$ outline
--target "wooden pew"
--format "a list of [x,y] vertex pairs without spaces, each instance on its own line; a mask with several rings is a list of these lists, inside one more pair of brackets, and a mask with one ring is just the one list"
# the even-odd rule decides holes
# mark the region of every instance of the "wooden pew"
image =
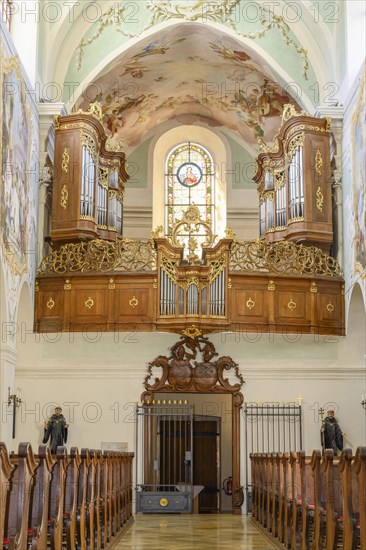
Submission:
[[32,541],[32,550],[44,550],[47,546],[48,524],[48,514],[50,503],[50,494],[52,474],[53,468],[55,464],[51,456],[50,448],[48,446],[41,444],[38,449],[38,454],[36,458],[38,463],[35,471],[31,496],[31,509],[28,536]]
[[251,476],[251,483],[252,503],[252,507],[251,511],[253,519],[257,519],[257,493],[258,495],[257,488],[257,479],[256,466],[257,468],[256,458],[254,453],[250,453],[249,456],[251,467],[250,466]]
[[311,457],[306,457],[304,452],[299,452],[299,459],[301,483],[301,533],[299,534],[300,542],[300,550],[310,550],[313,538],[315,505],[314,502],[314,480],[313,471],[311,465]]
[[51,457],[49,448],[44,445],[40,445],[38,456],[34,457],[31,447],[28,443],[20,443],[18,455],[9,456],[5,445],[0,443],[0,550],[45,550],[49,547],[53,550],[100,550],[109,546],[111,542],[112,532],[121,533],[131,524],[132,508],[132,469],[133,453],[107,453],[103,455],[101,451],[82,449],[80,457],[77,448],[72,448],[68,458],[65,447],[58,447],[55,459]]
[[77,539],[78,549],[83,550],[87,550],[87,495],[88,473],[89,464],[90,458],[88,449],[82,448],[80,454],[81,463],[79,469],[78,485],[77,524]]
[[9,540],[9,548],[16,548],[20,550],[27,550],[28,546],[28,523],[31,510],[31,492],[34,474],[37,465],[35,461],[32,449],[29,443],[19,443],[18,455],[11,455],[11,461],[14,467],[10,481],[7,502],[7,512],[4,528],[4,538]]
[[279,525],[280,507],[280,493],[281,489],[280,482],[281,459],[282,455],[281,453],[272,453],[271,459],[272,473],[271,494],[272,492],[272,520],[271,531],[274,537],[278,538]]
[[102,547],[102,534],[101,536],[102,525],[101,521],[102,517],[101,500],[101,474],[103,458],[103,453],[99,450],[95,451],[96,458],[95,473],[95,498],[94,513],[95,517],[94,522],[96,532],[95,539],[95,545],[97,550],[100,550]]
[[312,550],[322,550],[323,542],[325,538],[325,534],[324,530],[325,524],[324,520],[325,516],[325,482],[324,469],[320,467],[322,459],[320,450],[314,450],[312,454],[311,463],[311,467],[313,472],[314,482],[314,529]]
[[5,444],[0,441],[0,548],[7,547],[10,541],[7,537],[4,537],[4,533],[7,529],[6,522],[6,513],[10,492],[10,481],[14,471],[14,466],[11,464]]
[[94,450],[89,450],[89,458],[87,472],[86,510],[87,530],[86,528],[87,540],[87,546],[88,550],[95,550],[96,546],[95,512],[95,483],[96,461],[96,454]]
[[67,462],[67,454],[66,447],[62,446],[57,447],[56,460],[52,470],[52,476],[50,488],[49,524],[51,550],[62,550],[64,527],[64,513],[65,491],[66,472]]
[[299,513],[299,501],[301,501],[301,479],[300,466],[296,452],[291,452],[290,455],[291,479],[291,501],[290,520],[291,542],[291,550],[297,550],[299,542],[299,537],[298,535],[300,527],[300,520],[301,516]]
[[106,548],[107,544],[112,537],[111,517],[112,519],[111,505],[110,463],[110,451],[103,451],[103,461],[101,465],[101,526],[102,524],[101,530],[102,548]]
[[68,550],[77,550],[77,525],[78,503],[78,486],[79,470],[81,462],[80,456],[77,447],[71,447],[70,454],[67,466],[66,475],[65,500],[64,512],[65,516],[66,544]]
[[359,499],[356,475],[352,466],[353,457],[352,457],[352,449],[343,449],[339,462],[339,468],[342,482],[343,498],[343,548],[349,548],[352,550],[356,550],[358,539]]
[[262,454],[257,454],[258,466],[258,484],[259,488],[258,503],[259,508],[258,511],[258,519],[263,526],[264,522],[265,498],[265,466]]
[[357,491],[358,497],[358,504],[359,514],[357,524],[358,539],[356,547],[362,550],[366,550],[366,447],[358,447],[356,452],[352,466],[354,472],[356,476],[355,491]]
[[291,523],[290,517],[291,505],[291,486],[289,474],[289,469],[290,457],[289,453],[285,452],[282,456],[282,483],[283,487],[282,492],[282,525],[280,525],[279,536],[279,540],[284,544],[285,548],[289,549],[291,545],[291,529],[290,531]]
[[129,452],[127,453],[128,459],[128,504],[129,516],[130,524],[133,519],[133,504],[132,500],[133,496],[133,466],[134,454],[133,452]]

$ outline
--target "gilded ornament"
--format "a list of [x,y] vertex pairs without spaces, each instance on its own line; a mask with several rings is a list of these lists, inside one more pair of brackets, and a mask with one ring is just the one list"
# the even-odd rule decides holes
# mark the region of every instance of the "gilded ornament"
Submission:
[[283,109],[280,128],[289,120],[294,117],[303,116],[309,116],[309,114],[304,111],[298,112],[296,110],[295,106],[292,104],[286,104]]
[[316,205],[317,209],[321,212],[323,212],[323,206],[324,198],[322,193],[321,186],[318,186],[316,193]]
[[282,274],[316,275],[321,276],[342,277],[342,272],[338,261],[325,253],[321,249],[314,247],[309,247],[290,241],[281,241],[273,243],[268,243],[262,239],[253,241],[239,241],[231,246],[229,260],[229,272],[262,272]]
[[55,305],[55,303],[53,299],[51,298],[50,297],[46,304],[48,309],[52,310]]
[[97,154],[96,145],[94,139],[87,133],[83,131],[80,131],[80,138],[81,144],[87,148],[93,159],[95,163],[96,162],[98,158]]
[[156,229],[151,232],[151,239],[154,239],[163,237],[164,233],[164,230],[162,225],[158,226],[157,225]]
[[275,191],[277,191],[283,188],[285,184],[285,174],[284,170],[275,170],[274,173],[274,187]]
[[63,153],[62,156],[62,165],[61,165],[63,173],[68,173],[69,163],[70,159],[69,152],[68,148],[65,148]]
[[159,502],[160,506],[165,507],[169,504],[167,503],[169,503],[167,498],[163,497],[164,498],[161,498]]
[[318,175],[321,175],[322,172],[323,160],[321,152],[319,149],[317,149],[315,155],[315,170]]
[[113,278],[111,278],[109,279],[108,288],[110,290],[114,290],[116,286]]
[[257,140],[259,147],[260,152],[265,153],[277,153],[279,152],[280,144],[279,146],[278,132],[275,137],[273,139],[274,144],[272,146],[268,146],[261,138],[258,138]]
[[310,292],[313,293],[317,293],[318,291],[318,290],[317,286],[315,282],[313,282],[311,283]]
[[139,303],[135,296],[133,296],[132,299],[129,300],[129,304],[133,309],[138,306]]
[[292,223],[304,221],[304,216],[298,216],[291,218],[288,220],[288,224],[291,224]]
[[35,292],[39,292],[39,283],[36,279],[35,284]]
[[335,307],[331,302],[329,302],[326,307],[327,311],[330,313],[332,313],[334,311]]
[[251,297],[246,301],[246,307],[250,309],[251,310],[255,305],[255,301],[253,301]]
[[79,109],[77,113],[80,114],[92,116],[102,123],[103,119],[102,105],[100,102],[96,101],[92,103],[91,103],[88,110],[86,111],[81,110],[83,109]]
[[202,331],[197,327],[194,325],[192,325],[192,326],[186,329],[182,330],[182,334],[190,338],[194,339],[202,335]]
[[91,297],[87,297],[89,298],[85,301],[85,305],[89,310],[94,306],[94,302],[92,298]]
[[228,286],[227,284],[229,290],[230,289],[232,288],[232,279],[230,278],[228,278]]
[[225,234],[226,238],[231,239],[235,242],[237,241],[237,237],[235,232],[230,227],[226,227],[225,232]]
[[226,265],[225,256],[221,256],[218,260],[212,261],[209,266],[209,274],[208,279],[210,284],[214,283],[213,282],[224,269],[225,269]]
[[275,289],[275,285],[273,280],[270,280],[268,284],[267,289],[269,291],[274,291]]
[[150,241],[144,241],[129,239],[118,239],[113,242],[100,239],[95,239],[90,241],[78,243],[72,243],[64,245],[44,258],[39,267],[37,273],[41,275],[48,273],[65,274],[75,272],[99,272],[104,273],[112,271],[123,271],[127,272],[142,271],[154,271],[156,268],[156,252]]
[[68,201],[68,188],[66,184],[64,184],[61,190],[61,193],[60,204],[63,209],[66,209]]
[[297,306],[296,302],[295,302],[291,299],[288,303],[288,307],[292,312]]
[[64,287],[64,291],[70,291],[71,289],[71,284],[69,279],[66,279],[65,282]]
[[294,137],[289,143],[288,147],[288,151],[287,158],[292,159],[295,154],[299,148],[300,148],[304,145],[305,135],[303,132]]

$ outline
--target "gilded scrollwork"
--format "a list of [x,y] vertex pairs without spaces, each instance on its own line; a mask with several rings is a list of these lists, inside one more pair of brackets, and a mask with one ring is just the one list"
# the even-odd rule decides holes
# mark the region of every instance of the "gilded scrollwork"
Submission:
[[290,159],[294,156],[298,149],[304,145],[305,137],[304,131],[294,137],[290,142],[288,148],[288,158]]
[[225,258],[223,255],[222,257],[216,260],[211,262],[209,268],[209,282],[212,283],[225,268],[226,263]]
[[97,156],[96,145],[94,139],[87,133],[83,131],[80,131],[80,140],[83,146],[87,148],[93,159],[95,161],[97,160]]
[[322,213],[323,211],[323,207],[324,199],[323,194],[321,188],[321,186],[318,186],[316,193],[316,206],[318,210]]
[[256,240],[254,241],[239,241],[233,244],[230,252],[229,269],[232,272],[260,272],[282,274],[315,275],[333,277],[342,277],[342,272],[338,261],[334,258],[328,255],[318,248],[314,247],[309,247],[289,241],[282,241],[274,243],[268,243],[262,240]]
[[315,155],[315,170],[318,175],[321,175],[322,173],[323,160],[321,152],[319,149],[317,149]]
[[61,190],[60,204],[63,209],[65,209],[67,208],[68,198],[69,193],[68,192],[68,188],[66,184],[64,184]]
[[285,174],[284,170],[275,170],[274,173],[274,187],[275,191],[280,190],[285,184]]
[[100,122],[102,122],[103,115],[101,102],[96,101],[92,103],[91,103],[89,107],[88,111],[84,111],[81,109],[78,110],[78,114],[83,114],[92,116],[98,120]]
[[104,273],[112,271],[123,271],[128,272],[141,271],[143,272],[156,270],[156,253],[150,241],[144,241],[129,239],[118,239],[114,242],[107,241],[99,239],[95,239],[88,242],[72,243],[64,245],[44,258],[41,263],[38,269],[38,275],[42,276],[49,273],[64,274],[75,272],[100,272]]
[[61,165],[63,173],[68,173],[69,164],[70,160],[69,152],[68,148],[65,148],[62,155],[62,165]]

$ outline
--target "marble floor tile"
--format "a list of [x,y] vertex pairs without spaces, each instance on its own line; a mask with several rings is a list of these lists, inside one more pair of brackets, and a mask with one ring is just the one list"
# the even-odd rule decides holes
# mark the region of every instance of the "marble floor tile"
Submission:
[[136,515],[134,524],[114,548],[114,550],[218,550],[272,550],[276,548],[259,530],[251,518],[247,516],[238,516],[227,514],[215,515],[193,514],[167,515],[157,514],[153,515]]

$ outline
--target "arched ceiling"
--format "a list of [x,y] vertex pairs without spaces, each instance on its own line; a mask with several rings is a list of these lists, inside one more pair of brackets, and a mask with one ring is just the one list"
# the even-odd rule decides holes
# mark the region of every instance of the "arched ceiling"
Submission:
[[91,102],[100,101],[102,105],[104,124],[111,146],[122,142],[127,152],[135,148],[149,131],[166,120],[174,120],[178,123],[191,123],[196,119],[216,127],[225,127],[236,133],[253,150],[257,150],[257,139],[262,137],[265,142],[271,142],[278,129],[284,103],[292,103],[299,108],[296,102],[276,81],[276,73],[254,50],[244,49],[242,44],[234,38],[215,29],[199,25],[185,23],[168,28],[138,42],[113,61],[94,82],[87,87],[75,108],[87,109]]

